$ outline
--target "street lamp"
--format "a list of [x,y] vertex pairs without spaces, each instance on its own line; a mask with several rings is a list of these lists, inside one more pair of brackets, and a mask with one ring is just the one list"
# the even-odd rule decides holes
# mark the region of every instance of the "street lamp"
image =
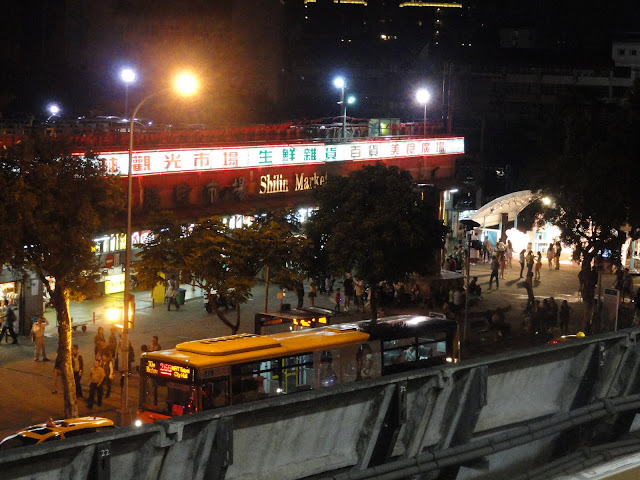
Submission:
[[128,408],[128,380],[129,348],[128,331],[129,327],[131,294],[130,288],[131,242],[132,230],[131,224],[132,210],[132,166],[134,131],[134,120],[139,110],[146,101],[155,96],[174,90],[181,95],[186,96],[194,94],[197,88],[197,81],[191,74],[183,73],[176,78],[173,87],[166,88],[145,97],[138,103],[133,112],[130,121],[129,151],[127,189],[127,217],[126,242],[123,320],[123,325],[121,346],[122,364],[125,370],[121,401],[120,422],[121,426],[131,424]]
[[416,92],[416,99],[418,103],[423,104],[424,108],[423,127],[423,135],[426,136],[426,118],[427,104],[430,99],[430,93],[426,89],[422,88]]
[[345,93],[345,89],[346,85],[345,80],[341,77],[336,77],[334,80],[334,87],[341,89],[341,94],[340,101],[337,103],[342,106],[342,115],[343,119],[342,124],[342,134],[343,140],[346,136],[346,112]]
[[121,72],[120,77],[121,75],[121,79],[125,84],[125,102],[124,117],[126,120],[128,109],[128,92],[129,84],[133,83],[136,78],[136,74],[134,70],[130,68],[124,68]]
[[50,115],[47,120],[48,121],[54,116],[58,115],[59,114],[61,110],[59,106],[56,103],[52,103],[47,106],[47,110],[50,114]]

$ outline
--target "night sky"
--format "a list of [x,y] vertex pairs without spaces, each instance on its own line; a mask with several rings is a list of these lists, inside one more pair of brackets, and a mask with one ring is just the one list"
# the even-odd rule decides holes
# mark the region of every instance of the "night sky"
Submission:
[[[392,2],[370,1],[368,8],[339,5],[319,0],[313,8],[303,8],[301,0],[287,0],[282,7],[280,0],[192,0],[184,2],[115,0],[35,0],[29,3],[13,2],[3,7],[3,28],[0,32],[0,59],[5,67],[0,72],[0,111],[5,119],[21,113],[42,114],[48,101],[60,101],[68,115],[122,114],[124,109],[124,87],[118,77],[121,67],[132,64],[139,70],[140,80],[129,88],[131,102],[160,87],[169,70],[181,65],[194,65],[205,82],[216,87],[196,103],[163,100],[150,107],[149,115],[171,112],[173,117],[192,122],[229,117],[233,122],[254,121],[267,111],[284,119],[301,113],[282,78],[298,65],[313,61],[374,68],[388,61],[410,66],[428,44],[429,60],[433,65],[445,59],[456,61],[491,62],[504,57],[540,63],[553,61],[610,65],[610,40],[640,32],[640,10],[632,0],[594,5],[579,0],[545,1],[470,0],[453,13],[446,9],[440,45],[434,47],[434,9],[397,9]],[[498,50],[499,31],[504,28],[534,30],[536,48],[510,53]],[[394,44],[381,44],[379,37],[381,31],[399,36]],[[463,43],[472,44],[472,48],[460,48]],[[327,72],[335,65],[325,64]]]

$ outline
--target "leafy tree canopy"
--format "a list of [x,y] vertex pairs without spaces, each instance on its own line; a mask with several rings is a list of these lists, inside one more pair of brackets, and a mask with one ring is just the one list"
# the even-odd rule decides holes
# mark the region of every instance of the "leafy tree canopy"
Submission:
[[607,105],[594,105],[567,112],[564,125],[564,147],[562,153],[540,169],[540,175],[533,179],[533,186],[553,199],[555,205],[545,210],[545,219],[550,220],[562,230],[561,241],[575,247],[578,259],[585,259],[589,265],[592,258],[608,248],[616,256],[627,237],[621,230],[627,225],[634,230],[640,227],[640,211],[638,207],[635,162],[640,152],[640,140],[637,133],[640,127],[640,84],[636,83],[629,95],[629,100],[625,106]]
[[297,251],[305,242],[304,238],[295,233],[297,226],[290,215],[283,212],[278,212],[260,217],[251,225],[243,228],[231,229],[217,217],[203,219],[189,229],[173,220],[166,218],[160,222],[160,227],[154,229],[149,241],[143,245],[136,264],[136,275],[141,286],[151,287],[164,280],[160,273],[180,272],[182,282],[193,281],[206,291],[215,290],[233,298],[236,308],[235,323],[228,319],[224,313],[213,305],[219,318],[236,334],[240,323],[240,304],[245,303],[251,296],[251,290],[258,280],[257,275],[263,267],[269,266],[282,284],[290,284],[298,270],[294,268]]
[[320,261],[326,261],[330,272],[337,274],[351,272],[371,285],[377,285],[380,281],[402,282],[412,273],[425,273],[433,269],[436,253],[442,246],[446,227],[437,219],[434,206],[421,201],[415,190],[410,173],[394,167],[387,167],[380,163],[373,166],[366,166],[343,177],[331,177],[325,185],[315,191],[319,209],[311,217],[307,225],[308,236],[317,242],[315,252],[321,255]]
[[65,392],[65,416],[70,417],[78,414],[70,355],[71,329],[68,307],[69,298],[81,299],[96,290],[93,275],[98,269],[97,258],[93,250],[93,239],[111,226],[114,216],[121,213],[124,205],[121,180],[117,177],[108,175],[103,163],[90,153],[80,156],[71,155],[71,149],[62,142],[45,137],[24,138],[20,144],[3,150],[0,154],[1,183],[0,188],[0,260],[16,270],[34,272],[46,285],[45,276],[52,275],[56,280],[55,290],[49,292],[56,310],[59,333],[59,352],[64,358],[62,373]]

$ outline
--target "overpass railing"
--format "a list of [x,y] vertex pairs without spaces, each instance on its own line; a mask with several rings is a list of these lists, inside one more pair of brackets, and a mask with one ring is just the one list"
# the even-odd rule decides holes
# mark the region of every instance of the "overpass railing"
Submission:
[[[568,469],[565,459],[581,451],[625,439],[635,428],[634,419],[640,408],[638,367],[640,363],[639,328],[525,350],[315,391],[310,391],[188,416],[178,417],[137,428],[128,427],[79,438],[0,452],[0,469],[3,479],[206,479],[275,479],[330,478],[346,480],[366,478],[394,479],[414,478],[525,478],[536,468],[540,478],[552,478],[558,468]],[[625,453],[636,444],[627,442]]]

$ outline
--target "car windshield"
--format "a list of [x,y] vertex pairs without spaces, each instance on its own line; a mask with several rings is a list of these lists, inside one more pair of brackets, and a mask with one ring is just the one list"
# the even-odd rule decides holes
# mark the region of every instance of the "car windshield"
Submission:
[[27,437],[19,435],[13,435],[0,442],[0,450],[15,448],[25,446],[29,446],[38,443],[39,440],[37,438]]

